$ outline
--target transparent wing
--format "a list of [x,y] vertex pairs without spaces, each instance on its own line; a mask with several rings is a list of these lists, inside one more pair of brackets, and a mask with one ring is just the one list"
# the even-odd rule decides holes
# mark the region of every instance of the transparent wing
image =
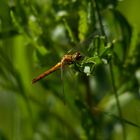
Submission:
[[68,54],[72,54],[77,51],[79,51],[85,55],[86,55],[88,49],[86,48],[89,48],[90,44],[93,42],[96,37],[101,36],[101,35],[98,31],[94,31],[96,32],[91,33],[86,39],[79,43],[75,45],[71,46],[72,47],[68,52]]

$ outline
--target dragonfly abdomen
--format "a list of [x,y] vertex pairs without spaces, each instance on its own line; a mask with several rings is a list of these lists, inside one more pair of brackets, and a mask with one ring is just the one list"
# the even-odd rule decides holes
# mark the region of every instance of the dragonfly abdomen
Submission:
[[61,67],[61,62],[58,62],[57,64],[50,69],[41,74],[37,77],[32,80],[32,84],[36,83],[38,81],[48,75],[55,71],[59,68]]

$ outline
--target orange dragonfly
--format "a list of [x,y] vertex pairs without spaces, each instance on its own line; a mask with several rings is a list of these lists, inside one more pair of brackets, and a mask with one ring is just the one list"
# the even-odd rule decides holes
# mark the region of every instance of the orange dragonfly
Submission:
[[[36,83],[38,81],[48,75],[52,73],[60,68],[61,68],[65,65],[67,64],[69,65],[76,61],[77,60],[78,60],[83,56],[80,54],[81,53],[77,51],[76,53],[72,54],[67,54],[63,56],[60,62],[59,62],[51,68],[38,76],[32,80],[32,84]],[[82,42],[81,42],[75,47],[78,48],[77,46],[79,46],[79,48],[83,45],[89,45],[90,41],[96,37],[95,35],[97,35],[97,32],[96,31],[94,32],[89,36],[88,37],[87,39]]]
[[71,55],[72,54],[67,54],[63,56],[60,62],[59,62],[51,68],[38,76],[32,80],[32,84],[36,83],[36,82],[50,74],[62,67],[67,64],[69,65],[76,61],[77,60],[78,60],[83,56],[79,53],[81,52],[77,52],[75,53]]

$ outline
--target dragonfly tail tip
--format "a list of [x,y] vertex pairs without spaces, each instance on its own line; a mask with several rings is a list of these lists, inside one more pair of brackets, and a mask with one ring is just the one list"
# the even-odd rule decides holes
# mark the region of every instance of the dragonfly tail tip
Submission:
[[32,82],[33,85],[36,81],[36,79],[33,79]]

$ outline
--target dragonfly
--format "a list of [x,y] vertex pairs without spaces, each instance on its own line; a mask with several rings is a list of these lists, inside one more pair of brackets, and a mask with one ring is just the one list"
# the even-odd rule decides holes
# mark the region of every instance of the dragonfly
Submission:
[[38,76],[32,80],[32,84],[33,84],[40,80],[48,75],[52,73],[60,68],[61,68],[65,65],[69,65],[75,62],[76,61],[81,59],[82,57],[81,53],[79,52],[77,52],[73,54],[67,54],[63,56],[60,62],[59,62],[51,68]]
[[[59,62],[48,70],[44,72],[38,76],[36,77],[32,80],[32,84],[33,84],[40,80],[48,75],[52,73],[60,68],[63,68],[64,65],[69,65],[73,63],[78,60],[80,60],[83,56],[79,51],[75,51],[75,53],[71,54],[65,54],[60,61],[61,62]],[[81,50],[81,48],[79,47],[84,46],[86,46],[84,47],[88,46],[91,41],[97,36],[98,36],[99,33],[96,31],[95,31],[89,35],[86,40],[83,41],[79,43],[75,46],[76,50]],[[74,48],[72,48],[72,49],[67,52],[69,52],[73,51]],[[62,72],[62,69],[61,70]],[[61,74],[62,76],[62,73]]]

